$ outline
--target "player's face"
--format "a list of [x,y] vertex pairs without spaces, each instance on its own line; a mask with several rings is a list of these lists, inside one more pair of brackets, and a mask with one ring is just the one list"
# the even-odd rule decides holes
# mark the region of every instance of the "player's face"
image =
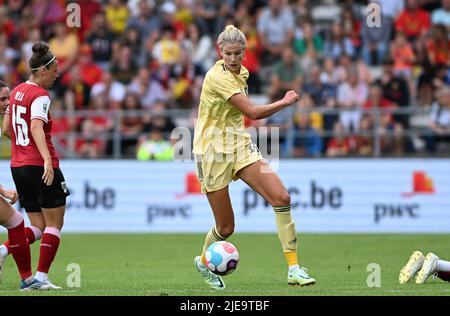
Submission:
[[221,50],[221,55],[224,61],[227,68],[236,73],[239,73],[242,63],[244,55],[245,49],[241,43],[237,42],[227,42],[229,43],[224,43]]
[[4,115],[6,110],[9,105],[10,90],[6,87],[2,87],[4,88],[0,88],[0,115]]
[[43,75],[45,78],[45,88],[47,89],[52,87],[55,81],[58,76],[58,63],[56,59],[55,60],[55,61],[51,63],[51,64],[48,69],[45,69],[45,71]]

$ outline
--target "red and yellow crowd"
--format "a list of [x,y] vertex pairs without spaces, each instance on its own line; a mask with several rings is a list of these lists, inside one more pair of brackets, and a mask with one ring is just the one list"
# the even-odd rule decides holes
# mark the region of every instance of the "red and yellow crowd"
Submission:
[[[28,77],[28,63],[32,44],[40,40],[46,41],[58,59],[60,75],[52,91],[53,134],[61,156],[94,158],[114,156],[156,159],[145,150],[165,151],[170,144],[168,138],[174,127],[182,125],[192,129],[204,74],[219,57],[215,40],[226,24],[235,24],[248,37],[244,65],[250,71],[249,86],[250,95],[262,96],[268,100],[277,99],[289,89],[302,90],[302,102],[264,121],[247,121],[248,126],[271,126],[280,128],[281,155],[299,157],[371,156],[375,154],[403,156],[420,152],[439,153],[450,141],[450,0],[309,1],[305,0],[176,0],[168,1],[146,0],[82,0],[78,1],[50,0],[0,0],[0,78],[12,87]],[[381,8],[378,27],[368,23],[367,6],[373,2]],[[80,7],[74,11],[67,9],[72,1]]]

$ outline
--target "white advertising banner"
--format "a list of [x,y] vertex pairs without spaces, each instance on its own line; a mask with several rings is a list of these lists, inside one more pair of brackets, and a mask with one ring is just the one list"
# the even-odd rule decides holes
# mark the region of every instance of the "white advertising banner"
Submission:
[[[440,159],[369,159],[341,160],[283,160],[278,163],[278,173],[290,193],[297,230],[303,232],[409,232],[450,233],[450,160]],[[212,214],[205,195],[199,193],[193,163],[119,161],[109,161],[67,160],[60,163],[71,194],[68,199],[64,228],[65,232],[205,232],[214,225]],[[236,232],[276,232],[275,221],[271,206],[241,181],[235,181],[229,187],[235,215]],[[8,161],[0,161],[0,183],[7,187],[14,187]]]

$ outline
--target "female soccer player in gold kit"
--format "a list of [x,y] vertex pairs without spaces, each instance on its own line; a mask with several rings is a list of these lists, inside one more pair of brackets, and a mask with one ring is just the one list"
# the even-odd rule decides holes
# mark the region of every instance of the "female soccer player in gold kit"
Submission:
[[299,100],[299,95],[294,91],[288,91],[281,100],[265,105],[256,105],[249,101],[247,80],[250,72],[242,65],[246,46],[246,38],[240,30],[229,24],[219,36],[217,42],[223,59],[215,63],[205,76],[200,99],[198,118],[195,129],[193,150],[197,167],[197,174],[201,183],[202,192],[206,194],[215,218],[215,226],[207,234],[203,248],[202,255],[195,258],[195,265],[209,286],[217,290],[225,290],[225,285],[220,277],[206,269],[204,254],[209,245],[227,238],[234,232],[234,216],[227,185],[233,180],[241,179],[268,201],[274,209],[278,234],[289,269],[287,280],[290,285],[307,285],[314,284],[315,280],[307,274],[304,268],[299,267],[297,256],[297,241],[295,225],[291,215],[290,197],[286,189],[278,176],[263,159],[257,147],[252,143],[250,135],[244,127],[244,114],[251,119],[263,119],[283,109]]

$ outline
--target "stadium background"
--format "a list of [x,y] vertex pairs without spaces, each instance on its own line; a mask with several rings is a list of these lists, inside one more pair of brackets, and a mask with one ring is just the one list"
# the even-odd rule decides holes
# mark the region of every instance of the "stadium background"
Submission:
[[[54,142],[62,161],[61,165],[72,194],[69,199],[64,231],[69,233],[65,239],[72,251],[63,250],[54,273],[65,281],[65,265],[74,256],[87,267],[90,261],[77,242],[97,244],[104,249],[111,247],[110,242],[125,248],[127,239],[146,244],[159,243],[152,253],[161,253],[185,240],[187,247],[176,247],[179,259],[186,264],[186,273],[191,274],[191,259],[202,243],[203,235],[213,224],[206,198],[199,194],[192,161],[174,162],[172,145],[178,140],[170,137],[175,126],[193,129],[203,75],[218,57],[215,39],[226,24],[233,24],[244,30],[248,43],[244,65],[250,70],[249,89],[251,99],[259,104],[279,98],[289,88],[303,91],[301,102],[265,120],[245,122],[257,131],[276,126],[280,132],[279,160],[274,161],[293,198],[295,219],[306,248],[304,256],[317,274],[322,263],[316,258],[339,246],[345,250],[333,262],[345,261],[348,251],[358,253],[360,280],[347,288],[329,287],[310,290],[309,294],[339,294],[372,293],[365,284],[366,264],[383,261],[387,254],[396,253],[384,266],[389,266],[390,294],[445,294],[443,286],[426,293],[417,288],[399,289],[394,285],[397,272],[413,248],[441,250],[443,256],[450,256],[445,246],[450,239],[449,162],[450,101],[449,48],[448,40],[450,1],[413,0],[403,1],[301,1],[274,0],[268,1],[206,1],[186,0],[164,1],[142,0],[79,1],[81,27],[67,28],[67,7],[72,1],[0,1],[0,77],[12,87],[28,77],[27,62],[30,56],[32,42],[46,40],[60,62],[60,77],[51,92]],[[273,253],[278,252],[273,215],[263,200],[240,183],[232,183],[231,193],[236,215],[236,235],[232,239],[247,257],[259,257],[259,250],[249,241],[254,238],[273,246]],[[367,28],[365,9],[370,2],[380,3],[382,12],[381,28]],[[10,143],[4,136],[0,139],[1,170],[9,171]],[[162,282],[159,286],[170,294],[208,294],[193,274],[192,281],[200,290],[177,292]],[[167,258],[157,259],[148,254],[139,260],[155,261],[164,271]],[[1,172],[0,183],[13,187],[9,172]],[[252,291],[251,281],[238,294],[265,294]],[[109,282],[103,281],[104,290],[93,294],[109,294]],[[293,294],[280,288],[266,294]],[[169,237],[168,233],[201,233]],[[366,233],[362,235],[338,235],[334,233]],[[130,246],[127,253],[133,258],[132,250],[143,252]],[[396,245],[395,249],[387,248],[389,241]],[[107,256],[100,263],[108,267]],[[244,260],[241,269],[249,273]],[[373,249],[373,258],[365,249]],[[131,293],[146,294],[143,289]]]

